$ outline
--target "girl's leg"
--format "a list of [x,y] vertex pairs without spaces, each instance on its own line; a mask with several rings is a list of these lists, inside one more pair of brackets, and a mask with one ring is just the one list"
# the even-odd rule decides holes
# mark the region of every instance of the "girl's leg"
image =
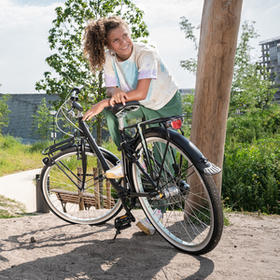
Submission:
[[103,112],[107,121],[108,128],[110,135],[112,139],[118,148],[120,146],[120,142],[119,125],[117,117],[110,111],[106,109]]
[[146,120],[147,120],[155,118],[166,117],[171,116],[178,115],[182,114],[182,109],[181,96],[180,92],[177,92],[171,100],[162,108],[158,110],[154,110],[143,107],[142,108]]
[[[143,107],[143,110],[145,117],[146,120],[151,119],[171,116],[183,114],[182,113],[181,96],[179,92],[177,92],[168,104],[167,103],[164,107],[157,111],[146,108]],[[162,159],[162,157],[166,148],[166,145],[159,143],[154,147],[153,152],[153,154],[157,162],[161,163]],[[172,165],[174,155],[172,155],[172,149],[167,152],[166,157],[164,162],[166,167],[169,171],[174,172]],[[162,213],[165,213],[167,208],[165,201],[166,200],[162,200],[160,201],[159,202],[158,209],[160,209]],[[152,126],[157,126],[157,124],[156,124]]]
[[[117,117],[109,110],[104,109],[106,110],[103,111],[106,118],[109,132],[112,139],[118,148],[120,147],[121,139],[119,129],[119,122]],[[123,168],[121,163],[120,163],[106,172],[106,176],[107,178],[116,179],[123,177]],[[128,119],[143,118],[143,113],[139,107],[139,110],[132,112],[128,113],[126,118],[125,121],[125,126]]]
[[[120,143],[121,139],[120,138],[119,127],[119,123],[117,118],[110,110],[106,110],[106,108],[103,112],[107,121],[108,129],[111,137],[114,142],[117,146],[118,147],[120,147]],[[144,116],[142,109],[142,107],[140,107],[137,111],[133,111],[128,113],[126,117],[125,123],[126,123],[128,119],[142,119]]]

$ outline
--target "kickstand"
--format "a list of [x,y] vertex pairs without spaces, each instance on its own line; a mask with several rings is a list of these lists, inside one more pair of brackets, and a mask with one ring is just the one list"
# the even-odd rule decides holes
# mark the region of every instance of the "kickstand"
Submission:
[[114,237],[112,240],[113,241],[115,241],[117,236],[117,235],[121,233],[121,231],[117,229]]
[[113,242],[116,239],[117,235],[121,233],[121,230],[128,228],[131,226],[131,222],[136,220],[135,219],[132,215],[133,214],[127,215],[129,214],[125,214],[125,215],[118,217],[115,219],[115,223],[114,223],[116,230],[115,237],[114,235]]

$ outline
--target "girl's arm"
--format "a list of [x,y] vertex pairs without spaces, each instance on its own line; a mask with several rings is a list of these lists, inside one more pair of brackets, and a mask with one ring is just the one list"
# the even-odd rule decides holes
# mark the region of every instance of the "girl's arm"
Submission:
[[113,105],[117,103],[121,103],[125,104],[125,102],[132,101],[138,101],[143,100],[146,98],[149,88],[151,81],[151,79],[140,79],[142,80],[138,80],[137,88],[126,93],[118,88],[107,88],[107,95],[112,96],[109,102],[110,106],[115,106]]
[[95,104],[84,114],[83,119],[84,120],[89,120],[95,116],[96,115],[100,113],[105,109],[103,108],[110,106],[109,101],[111,99],[105,99]]
[[136,89],[128,92],[126,93],[118,88],[114,87],[111,87],[107,88],[107,95],[113,97],[105,99],[95,104],[84,114],[83,119],[84,120],[89,120],[96,115],[100,113],[104,110],[104,108],[109,106],[113,106],[118,103],[123,103],[125,106],[125,102],[132,101],[136,101],[143,100],[146,98],[149,88],[151,80],[152,79],[142,79],[138,81],[138,83]]

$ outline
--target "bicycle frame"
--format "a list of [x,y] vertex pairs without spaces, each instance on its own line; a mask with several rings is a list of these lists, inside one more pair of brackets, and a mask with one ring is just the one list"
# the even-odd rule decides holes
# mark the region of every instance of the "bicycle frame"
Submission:
[[[149,154],[147,150],[147,144],[144,136],[144,132],[147,126],[154,124],[163,127],[168,140],[171,137],[175,137],[180,140],[185,150],[189,151],[189,155],[196,163],[196,167],[207,174],[212,175],[219,171],[216,166],[209,162],[195,146],[181,134],[167,128],[171,127],[172,121],[182,120],[182,116],[173,116],[147,120],[125,127],[124,120],[128,111],[139,109],[140,104],[136,101],[126,102],[127,105],[117,104],[113,107],[108,108],[115,114],[119,122],[119,130],[121,138],[121,148],[124,173],[124,188],[118,180],[110,179],[111,184],[115,189],[122,200],[124,206],[124,202],[127,197],[152,197],[158,194],[158,179],[156,183],[147,172],[143,168],[139,162],[133,146],[139,137],[148,163],[149,165]],[[72,108],[78,111],[77,120],[78,118],[79,129],[81,138],[80,143],[80,150],[82,161],[83,176],[82,179],[77,178],[81,185],[81,186],[73,182],[80,190],[84,190],[85,180],[85,173],[87,162],[85,152],[85,142],[87,142],[91,150],[95,153],[101,164],[103,169],[105,172],[110,169],[103,154],[104,153],[110,153],[110,152],[98,146],[86,123],[82,118],[83,107],[78,102],[78,97],[79,89],[73,89],[71,98]],[[134,162],[154,188],[155,191],[151,193],[142,193],[140,194],[136,192],[132,180],[130,166]],[[75,135],[73,137],[53,145],[43,152],[43,154],[47,154],[48,158],[43,159],[44,164],[51,162],[51,158],[53,153],[58,150],[62,150],[75,145]],[[136,128],[136,134],[132,139],[127,139],[126,129]],[[163,164],[168,150],[169,142],[168,142],[165,148],[164,154],[160,168],[160,175],[163,169]]]

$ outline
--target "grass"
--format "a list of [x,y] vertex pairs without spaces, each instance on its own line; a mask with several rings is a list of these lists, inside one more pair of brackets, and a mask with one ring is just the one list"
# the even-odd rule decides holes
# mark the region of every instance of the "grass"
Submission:
[[19,142],[16,138],[9,136],[0,136],[0,176],[1,176],[21,171],[29,170],[43,167],[41,161],[43,157],[41,153],[41,150],[37,149],[30,145],[25,145]]
[[227,207],[223,207],[224,219],[224,226],[230,226],[230,221],[227,214],[231,213],[232,211],[233,213],[232,209],[231,209]]
[[26,211],[25,206],[21,203],[11,199],[5,197],[1,195],[0,196],[0,218],[7,218],[20,217],[24,215]]
[[[43,157],[41,153],[42,148],[45,144],[38,145],[38,143],[35,145],[25,145],[15,138],[10,136],[2,136],[0,133],[0,176],[2,176],[22,171],[34,169],[43,167],[41,161]],[[26,210],[23,204],[14,200],[5,197],[0,194],[0,218],[6,218],[19,217],[26,214],[25,213]]]
[[102,144],[102,147],[113,153],[115,155],[120,159],[121,159],[121,152],[119,151],[117,147],[112,140],[111,141],[105,142]]

